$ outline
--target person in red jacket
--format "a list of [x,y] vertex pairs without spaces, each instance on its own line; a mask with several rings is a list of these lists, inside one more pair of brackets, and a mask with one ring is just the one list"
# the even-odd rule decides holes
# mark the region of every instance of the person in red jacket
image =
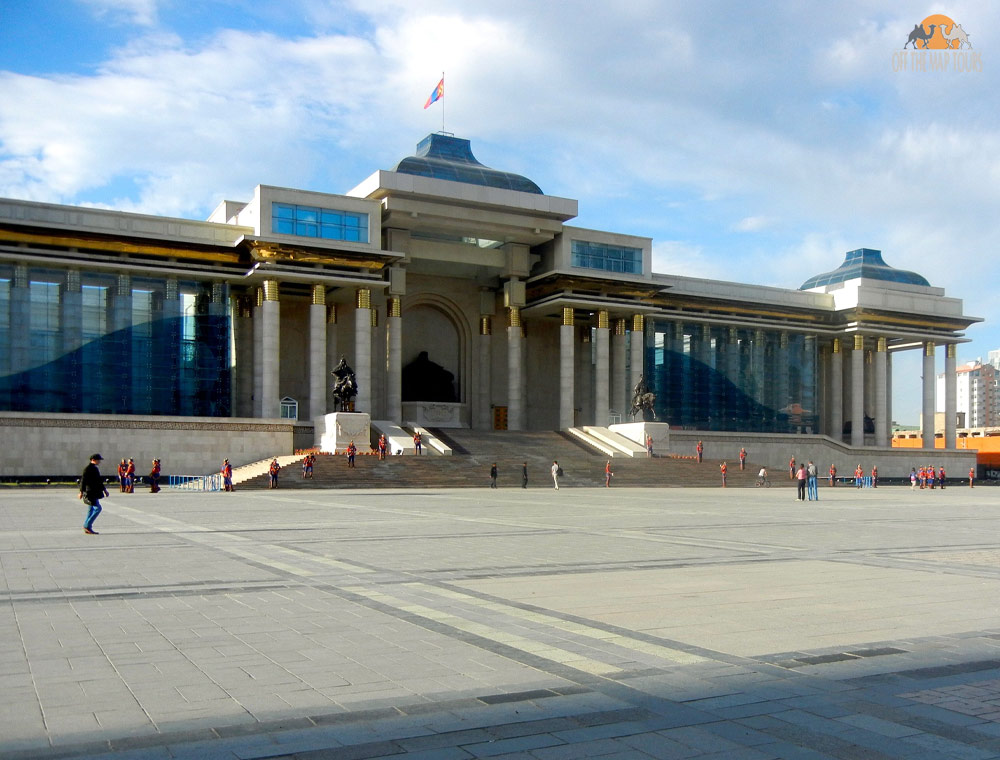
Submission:
[[835,465],[831,465],[829,471],[829,484],[831,487],[835,486],[837,469]]
[[150,482],[150,493],[157,493],[161,490],[159,486],[159,482],[161,470],[160,460],[155,458],[152,461],[151,471],[149,476]]
[[741,447],[739,454],[740,467],[741,471],[745,470],[745,466],[747,455],[746,449],[743,447]]
[[697,460],[700,464],[703,459],[703,454],[704,448],[703,443],[700,439],[696,445],[696,449]]
[[120,484],[120,492],[125,493],[126,491],[126,482],[127,460],[123,458],[118,466],[117,471]]
[[232,467],[228,459],[224,459],[221,469],[221,473],[223,480],[223,490],[227,492],[231,492],[234,490],[232,482]]
[[724,489],[727,485],[726,481],[727,479],[727,473],[728,469],[727,464],[725,461],[720,465],[720,471],[722,479],[722,486]]
[[126,493],[134,493],[135,466],[133,458],[129,458],[128,460],[125,478],[126,482]]
[[975,468],[971,466],[968,474],[969,482],[969,486],[970,488],[974,487],[973,483],[975,474]]

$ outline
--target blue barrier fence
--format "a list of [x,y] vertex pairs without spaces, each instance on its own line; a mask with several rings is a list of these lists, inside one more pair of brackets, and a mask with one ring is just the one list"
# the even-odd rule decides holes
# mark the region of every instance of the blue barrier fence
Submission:
[[190,476],[172,475],[168,476],[167,487],[180,490],[206,492],[222,490],[222,478],[221,474],[214,474],[203,476]]

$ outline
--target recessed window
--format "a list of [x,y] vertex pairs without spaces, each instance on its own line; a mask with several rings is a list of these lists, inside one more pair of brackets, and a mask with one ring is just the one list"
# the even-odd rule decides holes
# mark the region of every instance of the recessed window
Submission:
[[642,274],[642,250],[637,248],[584,241],[573,240],[571,245],[572,261],[572,266],[576,267],[631,274]]
[[356,213],[338,210],[281,203],[272,203],[272,232],[282,234],[342,241],[368,243],[369,214],[364,213]]
[[298,420],[298,402],[294,399],[290,397],[283,397],[280,402],[280,418],[285,419],[294,420]]

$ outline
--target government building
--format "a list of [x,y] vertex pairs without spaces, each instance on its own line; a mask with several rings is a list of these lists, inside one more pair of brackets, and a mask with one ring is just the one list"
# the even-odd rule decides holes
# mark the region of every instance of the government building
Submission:
[[[893,355],[904,350],[921,352],[924,420],[934,420],[936,374],[944,370],[945,449],[955,449],[955,354],[965,329],[978,319],[964,315],[962,303],[917,274],[888,266],[877,249],[857,249],[793,290],[653,272],[651,239],[635,235],[574,227],[578,201],[546,194],[527,177],[489,168],[475,159],[469,140],[436,132],[390,170],[378,170],[344,195],[260,185],[239,200],[222,200],[206,222],[0,198],[0,424],[9,446],[0,456],[0,475],[37,474],[39,458],[57,462],[56,469],[76,473],[92,449],[163,458],[166,471],[211,472],[224,455],[243,463],[314,445],[314,420],[333,411],[331,371],[343,357],[355,372],[359,389],[353,410],[399,425],[491,431],[558,430],[628,421],[633,391],[641,379],[655,395],[655,416],[682,437],[752,436],[760,450],[781,445],[781,436],[809,437],[852,460],[855,452],[888,450],[891,444]],[[932,426],[923,433],[926,448],[934,447]]]

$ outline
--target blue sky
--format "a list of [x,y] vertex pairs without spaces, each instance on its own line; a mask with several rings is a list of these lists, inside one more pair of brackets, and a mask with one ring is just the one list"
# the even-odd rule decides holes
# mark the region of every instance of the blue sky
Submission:
[[[435,0],[320,1],[170,0],[0,0],[0,196],[203,219],[221,199],[248,199],[257,183],[344,193],[377,169],[389,169],[444,119],[446,130],[469,139],[483,164],[528,175],[547,193],[580,200],[577,225],[653,237],[656,271],[790,287],[840,264],[847,249],[877,247],[891,266],[919,272],[986,322],[969,330],[958,361],[972,360],[1000,347],[996,242],[1000,237],[1000,129],[997,116],[1000,6],[983,3],[834,2],[700,3],[635,0],[629,3]],[[948,15],[968,32],[981,71],[893,71],[894,58],[915,23],[936,12]],[[894,417],[915,425],[920,407],[920,359],[912,352],[894,357]],[[446,98],[426,111],[421,106],[445,70]]]

